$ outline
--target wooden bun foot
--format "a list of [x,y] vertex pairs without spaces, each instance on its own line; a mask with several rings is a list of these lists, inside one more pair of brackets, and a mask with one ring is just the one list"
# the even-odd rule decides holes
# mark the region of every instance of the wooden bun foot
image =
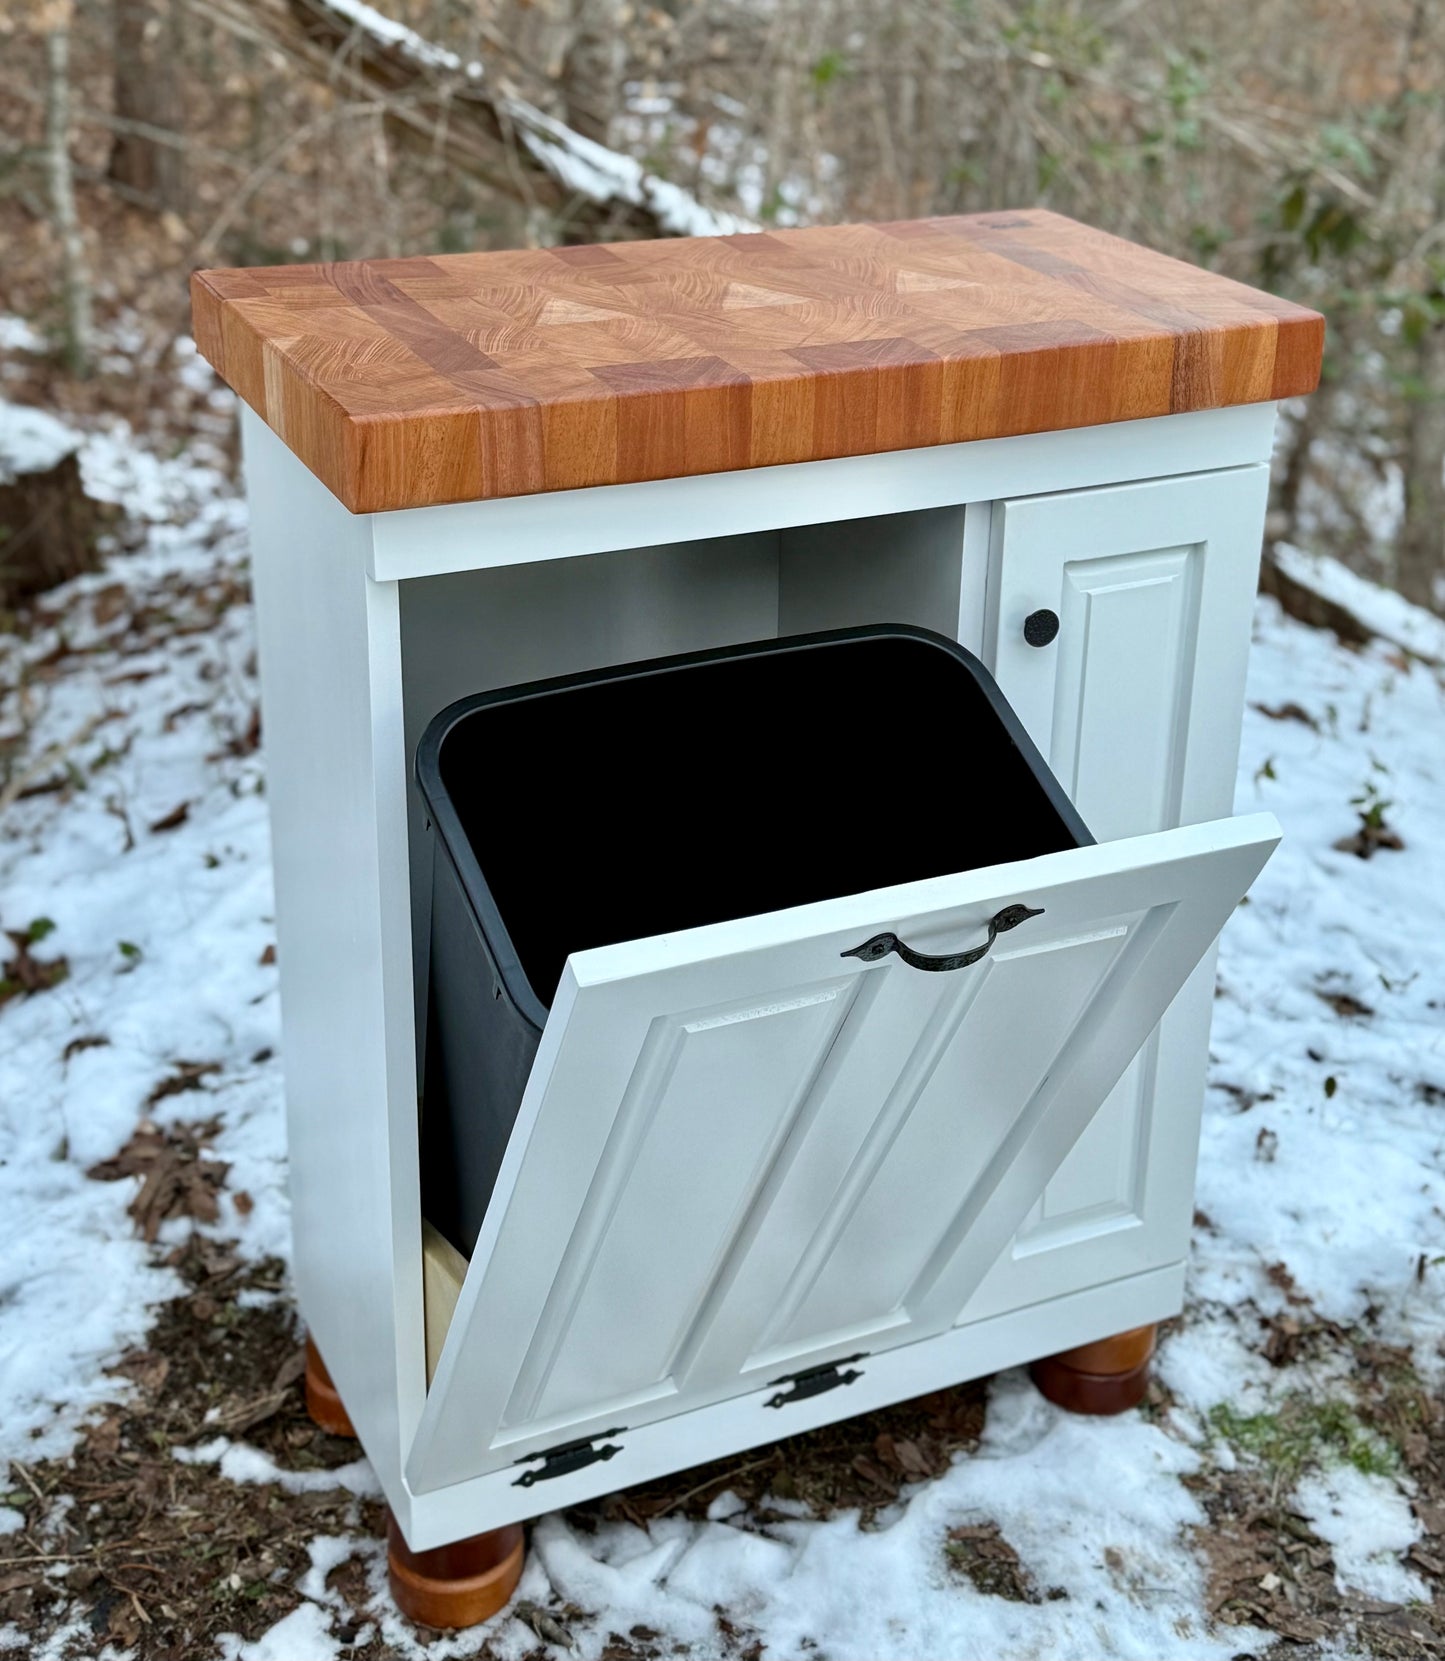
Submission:
[[308,1414],[319,1428],[335,1436],[354,1438],[356,1433],[329,1373],[312,1339],[308,1334],[305,1347],[305,1397]]
[[1155,1326],[1149,1325],[1035,1361],[1030,1369],[1034,1384],[1048,1400],[1068,1411],[1091,1415],[1113,1415],[1137,1406],[1146,1394],[1156,1333]]
[[441,1547],[415,1552],[407,1545],[393,1516],[388,1512],[388,1576],[391,1595],[401,1612],[416,1623],[442,1629],[467,1628],[488,1620],[506,1605],[520,1578],[524,1561],[524,1539],[521,1524],[509,1525]]

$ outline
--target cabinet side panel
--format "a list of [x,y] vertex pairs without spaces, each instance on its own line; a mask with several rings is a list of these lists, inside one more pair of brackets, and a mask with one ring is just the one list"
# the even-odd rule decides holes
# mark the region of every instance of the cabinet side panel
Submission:
[[425,1383],[421,1283],[397,604],[394,585],[375,584],[366,575],[370,522],[347,513],[268,429],[247,412],[245,438],[261,672],[266,775],[273,841],[295,1276],[303,1314],[392,1504],[407,1514],[400,1469],[402,1427],[418,1417]]

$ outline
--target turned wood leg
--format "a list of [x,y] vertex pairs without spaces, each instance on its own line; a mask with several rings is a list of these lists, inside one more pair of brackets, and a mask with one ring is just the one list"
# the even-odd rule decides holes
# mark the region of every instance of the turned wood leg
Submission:
[[488,1620],[505,1606],[518,1583],[524,1563],[524,1539],[521,1524],[508,1525],[431,1550],[415,1551],[408,1547],[393,1516],[388,1511],[388,1577],[391,1594],[400,1611],[416,1623],[436,1628],[466,1628]]
[[308,1414],[319,1427],[332,1435],[354,1438],[356,1433],[330,1375],[312,1338],[308,1334],[305,1347],[305,1397]]
[[1094,1415],[1113,1415],[1136,1406],[1143,1400],[1149,1382],[1149,1369],[1155,1343],[1156,1327],[1150,1324],[1033,1362],[1030,1371],[1034,1384],[1048,1400],[1071,1412]]

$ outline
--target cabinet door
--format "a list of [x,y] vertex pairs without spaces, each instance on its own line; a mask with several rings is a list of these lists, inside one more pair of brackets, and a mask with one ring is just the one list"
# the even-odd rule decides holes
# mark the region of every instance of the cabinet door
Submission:
[[1082,848],[574,954],[568,961],[444,1345],[406,1472],[416,1493],[537,1458],[539,1452],[684,1413],[842,1358],[898,1347],[951,1328],[1064,1156],[1214,938],[1278,839],[1275,821],[1266,814]]
[[[996,503],[993,516],[987,646],[996,679],[1100,842],[1224,816],[1231,810],[1268,475],[1266,466],[1251,467]],[[970,1320],[1179,1259],[1187,1248],[1214,976],[1211,951],[1081,1138],[966,1311]],[[1041,647],[1027,643],[1024,620],[1042,610],[1058,616],[1058,635]]]

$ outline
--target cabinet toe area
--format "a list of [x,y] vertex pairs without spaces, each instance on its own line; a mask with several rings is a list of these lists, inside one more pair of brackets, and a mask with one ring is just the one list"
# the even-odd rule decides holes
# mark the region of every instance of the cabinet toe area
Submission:
[[1146,1394],[1157,1329],[1152,1324],[1034,1361],[1030,1370],[1034,1384],[1048,1400],[1070,1412],[1093,1415],[1113,1415],[1137,1406]]
[[[439,1629],[464,1629],[488,1620],[506,1605],[520,1578],[525,1556],[522,1526],[510,1525],[469,1537],[438,1548],[417,1552],[409,1548],[390,1510],[387,1514],[388,1576],[392,1598],[401,1612],[416,1623]],[[308,1413],[318,1427],[335,1436],[355,1437],[354,1428],[314,1340],[308,1334],[305,1347],[305,1396]]]
[[508,1525],[433,1549],[415,1552],[408,1547],[394,1518],[388,1513],[388,1575],[391,1594],[400,1611],[418,1624],[445,1629],[470,1627],[489,1619],[505,1606],[520,1579],[525,1555],[522,1525]]
[[317,1426],[331,1435],[354,1438],[356,1433],[331,1377],[313,1340],[308,1334],[305,1346],[305,1373],[304,1378],[305,1398],[308,1414]]

